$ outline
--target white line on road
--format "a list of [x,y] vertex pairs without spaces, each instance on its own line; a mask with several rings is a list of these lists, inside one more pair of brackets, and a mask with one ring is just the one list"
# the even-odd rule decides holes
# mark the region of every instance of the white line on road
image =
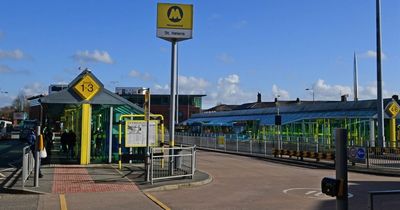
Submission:
[[316,191],[307,191],[309,192],[305,193],[307,195],[312,194],[318,192]]

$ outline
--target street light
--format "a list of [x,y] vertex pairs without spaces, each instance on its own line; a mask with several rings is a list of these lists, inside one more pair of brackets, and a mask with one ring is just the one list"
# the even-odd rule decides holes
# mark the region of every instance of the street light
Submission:
[[141,88],[143,89],[139,89],[138,93],[141,94],[143,94],[145,96],[144,105],[143,104],[145,114],[146,126],[146,155],[145,159],[146,177],[146,181],[149,182],[150,180],[150,169],[149,165],[150,161],[149,158],[150,158],[149,139],[149,130],[150,112],[150,88]]
[[280,94],[276,95],[275,100],[276,98],[277,115],[275,117],[275,125],[277,126],[278,136],[278,150],[281,150],[282,149],[282,145],[281,130],[281,118],[279,110],[279,101],[280,95],[278,95]]
[[315,101],[315,97],[314,90],[313,88],[307,88],[304,90],[311,91],[312,92],[313,102]]

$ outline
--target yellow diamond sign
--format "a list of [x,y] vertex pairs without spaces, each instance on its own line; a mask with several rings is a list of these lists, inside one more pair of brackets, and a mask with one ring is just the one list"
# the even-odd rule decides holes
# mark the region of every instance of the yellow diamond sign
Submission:
[[100,87],[92,77],[88,75],[84,75],[80,81],[74,85],[73,89],[81,98],[85,100],[89,100],[99,92],[100,88]]
[[386,112],[390,117],[395,118],[398,114],[400,112],[400,108],[399,104],[395,101],[391,101],[393,102],[390,102],[387,106],[385,110]]

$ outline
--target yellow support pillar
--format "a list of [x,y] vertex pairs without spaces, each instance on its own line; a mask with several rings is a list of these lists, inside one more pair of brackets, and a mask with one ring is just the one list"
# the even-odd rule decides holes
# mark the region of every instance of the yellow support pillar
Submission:
[[91,105],[89,104],[82,104],[82,115],[81,134],[81,154],[80,163],[81,165],[85,165],[90,163],[90,152],[91,132]]
[[391,148],[395,148],[396,146],[396,118],[391,118],[390,121],[390,146]]

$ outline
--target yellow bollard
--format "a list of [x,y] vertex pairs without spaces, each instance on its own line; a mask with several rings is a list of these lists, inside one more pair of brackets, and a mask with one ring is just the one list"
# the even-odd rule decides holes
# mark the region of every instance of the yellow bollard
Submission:
[[391,118],[390,121],[390,146],[391,148],[395,148],[396,146],[396,118]]

